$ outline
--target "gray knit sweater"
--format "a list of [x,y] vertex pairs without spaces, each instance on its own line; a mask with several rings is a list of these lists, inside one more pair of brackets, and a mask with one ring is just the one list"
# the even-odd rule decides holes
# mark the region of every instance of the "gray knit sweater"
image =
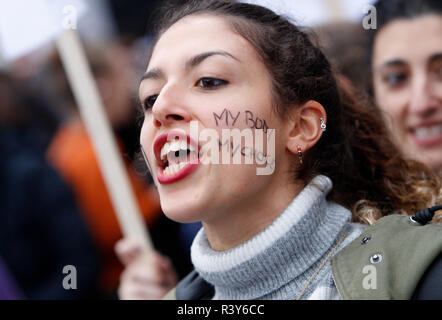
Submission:
[[[365,227],[359,224],[351,223],[351,212],[341,206],[326,200],[326,196],[332,188],[332,181],[327,176],[316,176],[302,191],[272,224],[253,238],[237,247],[223,252],[217,252],[211,249],[203,228],[197,235],[191,249],[191,256],[195,269],[204,279],[215,287],[215,299],[231,300],[250,299],[296,299],[304,288],[310,278],[328,254],[346,231],[345,239],[334,253],[335,254],[361,234]],[[333,280],[330,262],[330,258],[307,288],[301,299],[341,299]]]

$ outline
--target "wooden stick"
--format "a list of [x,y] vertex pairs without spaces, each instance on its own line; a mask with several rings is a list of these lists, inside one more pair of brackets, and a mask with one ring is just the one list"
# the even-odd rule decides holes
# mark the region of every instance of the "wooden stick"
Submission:
[[80,113],[93,144],[98,161],[124,236],[139,239],[143,243],[146,253],[152,251],[152,244],[130,185],[128,177],[112,131],[94,80],[81,42],[75,30],[67,30],[57,38],[56,44],[76,100],[79,107]]
[[0,71],[4,71],[7,70],[7,65],[6,61],[3,57],[1,47],[0,45]]

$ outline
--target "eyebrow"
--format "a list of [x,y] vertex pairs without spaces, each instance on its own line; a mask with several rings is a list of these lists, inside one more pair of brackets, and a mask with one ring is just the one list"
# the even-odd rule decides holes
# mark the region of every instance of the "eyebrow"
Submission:
[[399,59],[395,59],[386,62],[380,65],[377,69],[379,71],[387,67],[404,66],[406,65],[406,62],[403,60]]
[[[400,59],[393,59],[395,60],[391,60],[384,63],[377,68],[377,70],[381,70],[387,67],[404,66],[407,64],[404,60]],[[429,64],[430,64],[442,58],[442,52],[438,53],[436,53],[430,56],[429,60],[428,58]]]
[[141,78],[139,82],[141,83],[143,81],[149,79],[155,79],[153,80],[164,78],[164,74],[163,73],[160,69],[156,68],[145,73]]
[[220,50],[218,51],[211,51],[199,54],[191,58],[185,65],[185,69],[188,70],[194,68],[208,58],[212,56],[218,55],[233,59],[239,62],[241,62],[240,60],[231,54],[225,51]]
[[433,62],[438,60],[442,58],[442,52],[438,52],[440,53],[433,54],[429,59],[429,63],[431,64]]
[[[222,50],[212,51],[202,53],[195,56],[189,59],[185,64],[185,70],[188,70],[194,68],[208,58],[214,56],[218,55],[226,57],[241,62],[238,58],[227,52]],[[160,68],[154,68],[143,75],[140,80],[140,83],[145,80],[150,79],[154,79],[154,80],[158,79],[165,78],[164,74]]]

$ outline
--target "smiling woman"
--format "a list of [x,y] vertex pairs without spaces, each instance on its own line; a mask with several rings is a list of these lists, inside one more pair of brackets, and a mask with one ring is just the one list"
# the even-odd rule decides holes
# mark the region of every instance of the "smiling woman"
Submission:
[[376,5],[378,16],[378,28],[372,35],[372,60],[373,83],[375,98],[394,141],[400,150],[405,156],[422,162],[438,170],[442,170],[442,16],[442,2],[435,0],[395,0],[391,1],[379,1]]
[[[145,115],[140,141],[160,195],[162,209],[169,218],[184,223],[202,221],[203,225],[192,246],[191,253],[195,271],[178,286],[177,297],[185,299],[207,298],[224,299],[331,299],[349,298],[339,281],[340,269],[332,269],[332,263],[342,249],[352,243],[359,243],[367,224],[393,213],[409,214],[435,204],[439,197],[440,184],[436,175],[425,166],[401,158],[393,144],[385,136],[385,130],[374,107],[362,105],[340,88],[328,62],[320,50],[313,45],[306,34],[282,17],[263,7],[231,1],[189,1],[183,6],[165,6],[157,37],[149,55],[147,71],[140,84],[139,93]],[[185,160],[193,154],[202,160],[206,155],[201,141],[192,139],[192,124],[221,136],[224,130],[231,129],[261,131],[274,129],[275,166],[272,175],[256,175],[257,163],[223,164],[197,162],[191,166]],[[122,298],[133,298],[132,293],[158,289],[159,277],[136,283],[137,273],[129,268],[121,286]],[[439,247],[424,249],[427,253],[423,271],[434,258]],[[441,236],[442,228],[432,225],[427,234]],[[413,290],[397,294],[387,289],[392,296],[410,298]],[[170,163],[174,155],[179,157],[179,166]],[[268,136],[261,143],[268,148]],[[238,120],[240,115],[246,115],[246,121]],[[393,245],[394,253],[401,247]],[[421,272],[412,277],[419,280]],[[352,265],[353,259],[343,259]]]

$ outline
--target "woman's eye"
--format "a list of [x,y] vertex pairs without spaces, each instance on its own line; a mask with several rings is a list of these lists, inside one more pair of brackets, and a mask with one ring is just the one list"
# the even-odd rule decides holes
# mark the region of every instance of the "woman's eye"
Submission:
[[158,97],[158,95],[153,95],[148,97],[144,100],[144,104],[143,106],[145,110],[147,110],[152,109]]
[[216,88],[226,84],[228,83],[227,81],[219,79],[207,77],[203,78],[202,78],[197,82],[197,86],[204,89],[216,89]]
[[384,81],[390,85],[394,85],[392,86],[398,85],[405,81],[407,76],[403,73],[392,73],[390,74],[389,74],[384,77]]

